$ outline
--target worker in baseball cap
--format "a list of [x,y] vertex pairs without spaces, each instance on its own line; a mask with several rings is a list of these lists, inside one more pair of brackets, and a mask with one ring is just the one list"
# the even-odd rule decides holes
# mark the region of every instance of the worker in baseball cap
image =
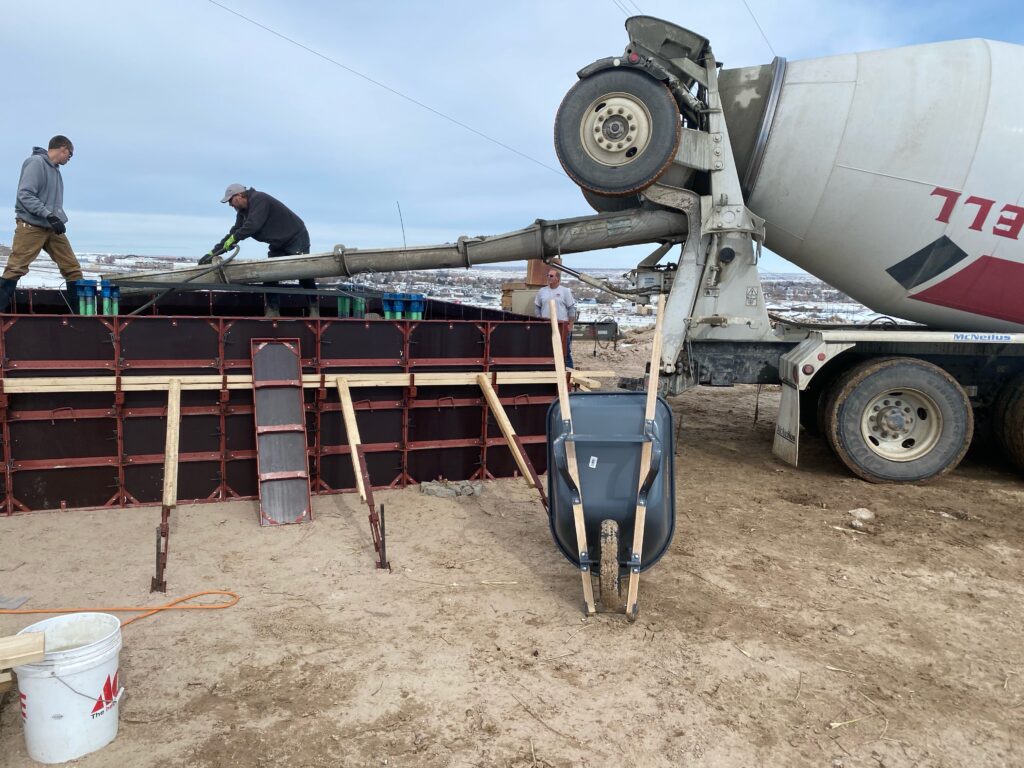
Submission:
[[[226,252],[246,238],[250,238],[268,244],[268,257],[275,257],[310,253],[310,237],[302,219],[277,199],[266,193],[234,183],[227,186],[221,202],[229,204],[236,212],[236,221],[227,234],[198,262],[202,265],[211,263],[214,257]],[[271,293],[267,295],[267,316],[279,316],[279,294]],[[310,302],[310,316],[318,316],[318,301],[313,295]],[[299,280],[301,288],[316,289],[316,284],[314,279]],[[272,287],[278,283],[264,283]]]

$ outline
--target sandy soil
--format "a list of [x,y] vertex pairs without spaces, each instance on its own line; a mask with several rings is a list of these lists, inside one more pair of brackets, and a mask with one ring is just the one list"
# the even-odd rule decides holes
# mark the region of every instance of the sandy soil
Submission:
[[[549,766],[1018,766],[1024,764],[1024,572],[1024,478],[972,456],[954,473],[931,486],[873,486],[849,476],[820,441],[806,437],[799,471],[774,461],[769,450],[778,393],[741,387],[727,390],[701,389],[671,400],[683,426],[677,442],[678,528],[671,550],[641,581],[641,619],[630,625],[620,614],[583,618],[578,574],[556,551],[535,494],[520,481],[487,482],[482,496],[441,501],[410,490],[378,494],[386,507],[393,574],[374,571],[365,511],[352,495],[319,498],[313,525],[259,529],[253,503],[184,507],[175,514],[167,597],[208,589],[231,589],[243,596],[237,607],[217,612],[165,613],[125,627],[120,671],[126,688],[119,738],[78,766]],[[149,590],[156,509],[47,513],[0,519],[0,594],[32,594],[32,607],[153,604]],[[15,697],[7,693],[0,708],[0,766],[28,766]],[[575,350],[579,366],[641,371],[645,333],[617,352]],[[874,534],[845,530],[849,510],[860,506],[876,513]],[[0,616],[0,636],[29,624],[29,617]]]

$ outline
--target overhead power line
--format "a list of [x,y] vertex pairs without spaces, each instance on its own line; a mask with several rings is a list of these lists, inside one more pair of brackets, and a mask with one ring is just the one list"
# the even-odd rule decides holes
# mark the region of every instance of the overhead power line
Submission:
[[758,29],[767,45],[773,56],[778,56],[757,19],[746,0],[743,0],[743,3]]
[[215,0],[206,1],[269,33],[368,82],[393,94],[502,148],[557,174],[564,175],[562,171],[530,156],[444,113],[377,80],[273,29]]
[[635,15],[632,9],[635,9],[635,14],[643,15],[642,11],[636,3],[631,0],[612,0],[613,4],[628,17]]

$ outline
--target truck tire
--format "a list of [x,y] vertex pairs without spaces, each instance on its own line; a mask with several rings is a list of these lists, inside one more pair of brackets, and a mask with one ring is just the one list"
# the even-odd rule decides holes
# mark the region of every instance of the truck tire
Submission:
[[613,197],[592,192],[586,189],[582,189],[583,196],[589,205],[598,213],[616,213],[628,210],[643,208],[643,202],[638,194],[623,196]]
[[855,474],[870,482],[916,482],[941,476],[957,466],[969,448],[973,432],[973,411],[967,395],[955,379],[936,365],[915,358],[894,357],[867,360],[855,366],[837,379],[828,394],[824,414],[826,437],[837,456]]
[[834,383],[846,370],[846,366],[837,362],[817,373],[806,389],[800,391],[800,424],[809,435],[816,437],[825,435],[826,431],[824,416],[829,394]]
[[1024,471],[1024,373],[1014,378],[1001,389],[993,405],[992,426],[997,445],[1009,461],[1018,469]]
[[823,433],[819,419],[820,402],[823,398],[821,388],[810,386],[799,393],[800,403],[800,415],[799,420],[800,424],[809,435],[817,437]]
[[554,129],[555,149],[562,166],[571,179],[584,189],[600,195],[615,197],[633,195],[654,183],[671,165],[679,145],[682,127],[681,118],[675,99],[667,86],[641,72],[630,69],[611,69],[598,72],[578,82],[565,96],[557,112]]

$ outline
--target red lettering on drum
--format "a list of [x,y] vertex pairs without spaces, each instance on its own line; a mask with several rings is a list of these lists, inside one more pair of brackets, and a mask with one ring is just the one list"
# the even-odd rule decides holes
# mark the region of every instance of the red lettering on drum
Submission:
[[[950,189],[937,187],[929,194],[943,198],[942,206],[935,220],[948,225],[959,207],[961,211],[968,206],[976,206],[977,210],[973,214],[973,218],[967,229],[983,232],[993,209],[997,204],[996,200],[973,195],[969,196],[961,204],[960,199],[963,193]],[[1000,216],[991,228],[991,233],[999,236],[1017,240],[1024,229],[1024,207],[1013,204],[1005,204],[999,210]]]
[[969,228],[973,230],[980,231],[991,209],[995,204],[995,200],[971,196],[965,201],[964,205],[978,205],[978,212]]
[[956,203],[960,196],[960,193],[952,190],[936,187],[931,193],[932,196],[938,195],[946,198],[941,210],[936,220],[943,223],[949,223],[952,212]]
[[[1014,239],[1018,239],[1024,224],[1024,208],[1014,205],[1007,205],[1002,208],[1003,215],[998,220],[993,228],[993,233],[1000,236]],[[999,229],[1000,225],[1006,226],[1006,229]],[[1006,216],[1009,212],[1013,216]]]

